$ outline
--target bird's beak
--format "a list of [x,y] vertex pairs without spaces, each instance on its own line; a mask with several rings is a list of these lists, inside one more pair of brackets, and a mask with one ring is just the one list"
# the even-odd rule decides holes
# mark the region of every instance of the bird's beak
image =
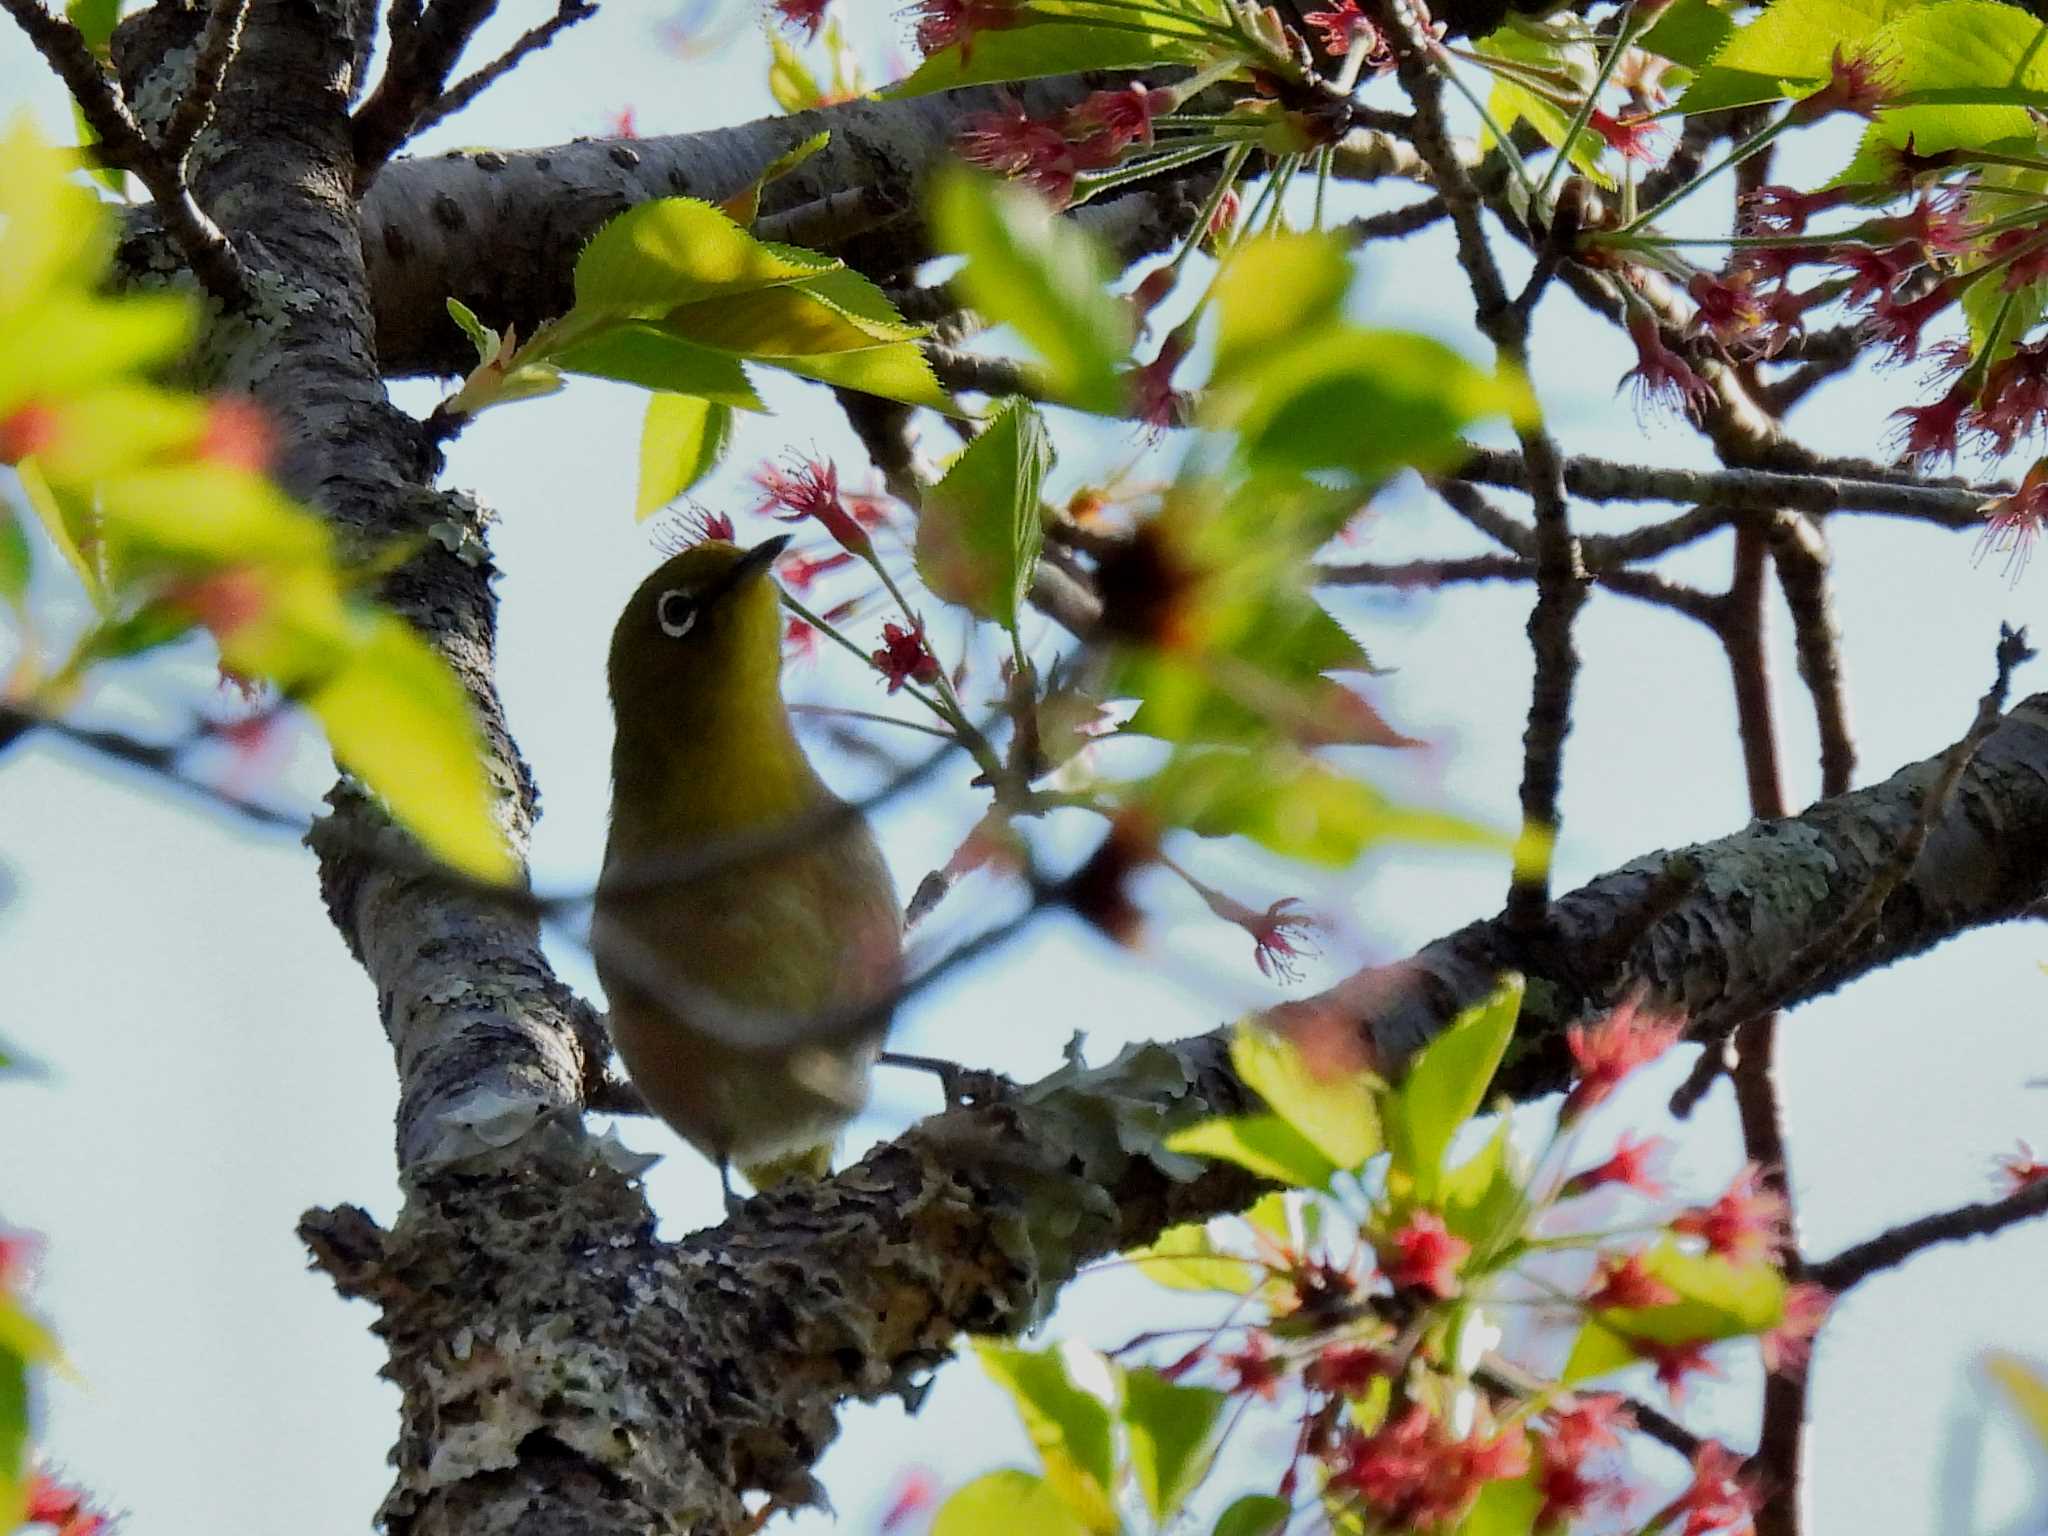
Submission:
[[730,570],[728,586],[736,588],[767,572],[791,541],[791,535],[784,534],[769,538],[747,550]]

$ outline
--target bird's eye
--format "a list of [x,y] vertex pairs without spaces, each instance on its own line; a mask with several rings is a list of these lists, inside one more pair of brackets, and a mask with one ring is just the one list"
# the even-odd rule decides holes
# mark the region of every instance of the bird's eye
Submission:
[[672,589],[661,593],[657,603],[656,615],[658,624],[663,633],[670,638],[681,638],[690,633],[699,614],[694,598],[684,591]]

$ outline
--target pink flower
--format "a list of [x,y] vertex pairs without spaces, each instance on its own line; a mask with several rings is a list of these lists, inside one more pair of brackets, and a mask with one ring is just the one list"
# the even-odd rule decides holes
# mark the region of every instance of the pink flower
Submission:
[[1697,1373],[1719,1379],[1723,1373],[1707,1358],[1706,1351],[1713,1341],[1705,1339],[1672,1343],[1636,1338],[1629,1341],[1637,1356],[1652,1363],[1656,1380],[1664,1387],[1674,1405],[1683,1401],[1687,1375]]
[[1710,1532],[1733,1533],[1750,1527],[1756,1511],[1757,1497],[1753,1486],[1742,1477],[1745,1460],[1715,1441],[1703,1441],[1694,1454],[1692,1483],[1666,1511],[1666,1517],[1687,1516],[1680,1536],[1707,1536]]
[[791,618],[788,622],[783,639],[784,654],[794,662],[808,662],[814,660],[817,652],[817,633],[814,627],[802,619]]
[[1171,384],[1172,375],[1187,352],[1187,343],[1178,330],[1166,337],[1157,356],[1150,362],[1128,372],[1132,415],[1156,431],[1182,424],[1183,402]]
[[1548,1445],[1576,1462],[1594,1450],[1620,1447],[1619,1432],[1633,1426],[1633,1419],[1621,1397],[1615,1394],[1594,1394],[1573,1398],[1567,1406],[1553,1407],[1549,1415]]
[[1470,1243],[1449,1233],[1441,1216],[1432,1210],[1417,1210],[1391,1238],[1390,1251],[1382,1253],[1382,1262],[1391,1283],[1399,1290],[1416,1289],[1444,1299],[1456,1294],[1459,1288],[1457,1268],[1470,1253]]
[[1845,187],[1807,191],[1780,184],[1768,184],[1742,196],[1738,221],[1739,233],[1754,234],[1767,231],[1785,234],[1802,234],[1812,214],[1840,206],[1849,200],[1851,194]]
[[2048,343],[2023,343],[1990,367],[1973,410],[1973,424],[1990,438],[1999,455],[2009,452],[2020,436],[2048,427]]
[[1570,1408],[1552,1411],[1548,1432],[1539,1435],[1540,1465],[1534,1481],[1544,1500],[1533,1526],[1537,1532],[1551,1533],[1592,1512],[1596,1504],[1620,1505],[1627,1497],[1625,1486],[1616,1478],[1588,1476],[1584,1464],[1593,1451],[1620,1446],[1618,1429],[1627,1427],[1631,1421],[1618,1396],[1602,1395],[1578,1399]]
[[1934,316],[1956,302],[1957,292],[1954,277],[1937,283],[1916,299],[1901,302],[1889,293],[1878,295],[1864,326],[1870,336],[1891,349],[1900,360],[1909,360],[1918,355],[1922,331]]
[[1990,504],[1985,510],[1986,524],[1973,553],[1973,562],[1978,563],[1995,554],[2005,555],[2005,572],[2015,585],[2025,568],[2048,512],[2048,459],[2040,459],[2027,471],[2018,490]]
[[1073,148],[1061,126],[1054,121],[1034,119],[1014,104],[1005,111],[977,114],[968,118],[956,144],[963,158],[973,164],[1030,185],[1060,207],[1071,199],[1079,166]]
[[1356,1498],[1380,1529],[1427,1532],[1447,1530],[1462,1518],[1486,1482],[1523,1476],[1531,1463],[1526,1435],[1518,1424],[1492,1437],[1451,1438],[1446,1427],[1417,1402],[1391,1417],[1369,1436],[1353,1430],[1331,1455],[1330,1487]]
[[808,39],[815,39],[821,28],[830,0],[771,0],[771,8],[784,25],[800,32]]
[[1809,122],[1838,111],[1870,118],[1893,97],[1894,88],[1880,61],[1870,54],[1846,56],[1839,44],[1833,51],[1830,78],[1822,87],[1794,104],[1787,115],[1788,121],[1798,123]]
[[1615,117],[1596,107],[1589,113],[1587,125],[1625,158],[1653,164],[1660,156],[1661,150],[1652,142],[1656,129],[1654,121],[1647,117]]
[[[2018,1141],[2016,1152],[2003,1155],[1996,1161],[2007,1195],[2016,1194],[2048,1180],[2048,1165],[2037,1158],[2028,1142]],[[4,1286],[5,1268],[4,1262],[0,1262],[0,1286]],[[4,1246],[0,1246],[0,1258],[4,1258]]]
[[0,418],[0,464],[16,465],[24,458],[47,451],[61,434],[62,420],[58,411],[44,402],[31,399]]
[[814,555],[797,552],[784,556],[777,566],[777,575],[785,586],[796,592],[805,592],[822,576],[855,563],[855,557],[843,549]]
[[1004,30],[1026,23],[1029,19],[1014,0],[919,0],[911,9],[915,24],[915,39],[920,50],[928,55],[958,43],[962,46],[963,61],[969,56],[975,34],[984,31]]
[[1685,1022],[1681,1016],[1646,1013],[1640,994],[1621,1003],[1596,1024],[1571,1026],[1567,1031],[1566,1041],[1580,1077],[1567,1095],[1560,1115],[1564,1120],[1573,1119],[1604,1101],[1630,1072],[1662,1055],[1682,1034]]
[[883,626],[883,646],[871,654],[871,662],[889,682],[888,691],[892,695],[908,682],[928,684],[937,680],[940,674],[939,664],[929,647],[921,624],[908,628],[886,621]]
[[1320,44],[1324,53],[1333,58],[1347,58],[1355,43],[1362,41],[1366,44],[1365,59],[1368,69],[1391,63],[1391,53],[1380,30],[1362,11],[1355,0],[1340,0],[1332,9],[1305,13],[1301,20],[1321,34]]
[[1304,1381],[1310,1387],[1336,1397],[1346,1398],[1362,1396],[1376,1380],[1397,1378],[1401,1370],[1401,1361],[1387,1352],[1362,1344],[1340,1343],[1325,1346],[1304,1371]]
[[1271,1401],[1276,1398],[1279,1386],[1286,1376],[1285,1362],[1274,1355],[1264,1335],[1257,1332],[1250,1332],[1242,1349],[1218,1355],[1218,1364],[1229,1374],[1230,1382],[1227,1390]]
[[1628,310],[1627,329],[1638,350],[1638,364],[1623,376],[1624,387],[1632,381],[1639,411],[1654,403],[1670,403],[1693,417],[1703,413],[1714,401],[1713,390],[1682,357],[1664,344],[1654,315],[1649,310],[1632,304]]
[[1172,90],[1150,89],[1135,81],[1120,90],[1097,91],[1067,113],[1064,122],[1066,138],[1077,147],[1086,168],[1098,168],[1114,162],[1123,149],[1135,142],[1153,143],[1153,119],[1158,115],[1172,110],[1176,102]]
[[1710,335],[1725,348],[1754,343],[1766,320],[1765,308],[1752,291],[1756,276],[1753,269],[1737,268],[1722,276],[1698,272],[1689,280],[1687,290],[1697,307],[1688,329],[1688,335]]
[[757,510],[785,521],[798,521],[807,517],[818,521],[843,548],[863,557],[872,554],[872,541],[840,497],[837,468],[830,460],[815,461],[798,458],[786,469],[766,463],[757,471],[754,479],[765,495]]
[[259,474],[265,472],[274,457],[276,433],[268,417],[252,400],[237,396],[223,396],[210,402],[195,456],[206,461]]
[[1680,1299],[1675,1289],[1648,1271],[1642,1253],[1603,1259],[1594,1286],[1582,1300],[1588,1310],[1620,1309],[1645,1309],[1671,1305]]
[[933,1474],[923,1467],[913,1467],[902,1475],[896,1492],[880,1520],[879,1527],[885,1536],[918,1515],[932,1508],[937,1500],[939,1486]]
[[1702,1238],[1710,1252],[1739,1264],[1762,1263],[1770,1257],[1782,1240],[1789,1208],[1779,1193],[1761,1187],[1762,1170],[1752,1163],[1741,1172],[1726,1192],[1710,1205],[1683,1211],[1668,1224],[1675,1234]]
[[28,1524],[53,1527],[58,1536],[99,1536],[107,1527],[106,1516],[89,1512],[85,1506],[86,1495],[78,1490],[61,1485],[40,1470],[30,1475],[25,1519]]
[[1958,435],[1963,414],[1971,407],[1975,397],[1974,386],[1959,383],[1938,400],[1925,405],[1904,407],[1891,414],[1902,423],[1896,435],[1902,457],[1924,467],[1944,458],[1953,459],[1958,451]]
[[1810,1355],[1813,1340],[1827,1317],[1833,1298],[1825,1288],[1813,1282],[1796,1282],[1787,1288],[1780,1324],[1762,1336],[1760,1346],[1766,1370],[1778,1374],[1795,1374],[1803,1369]]
[[1654,1199],[1664,1195],[1664,1187],[1650,1175],[1651,1162],[1661,1157],[1667,1145],[1662,1138],[1637,1139],[1632,1132],[1624,1132],[1618,1139],[1614,1153],[1605,1161],[1572,1177],[1560,1190],[1560,1198],[1573,1198],[1610,1184],[1618,1184]]

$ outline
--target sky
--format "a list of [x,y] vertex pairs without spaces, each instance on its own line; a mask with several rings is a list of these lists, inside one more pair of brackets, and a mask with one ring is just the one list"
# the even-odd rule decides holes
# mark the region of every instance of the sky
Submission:
[[[399,1204],[389,1149],[394,1080],[369,986],[324,919],[308,854],[286,836],[257,835],[73,750],[32,741],[0,759],[0,1027],[42,1070],[0,1086],[0,1221],[45,1235],[37,1299],[73,1361],[42,1401],[47,1452],[145,1536],[240,1528],[359,1533],[386,1487],[397,1393],[379,1380],[370,1314],[309,1272],[292,1227],[305,1207],[353,1200],[388,1221]],[[1796,1011],[1782,1033],[1793,1176],[1808,1252],[1820,1257],[1898,1221],[1988,1196],[1994,1156],[2042,1127],[2047,934],[2018,927],[1976,934]],[[2048,1528],[2048,1469],[2026,1448],[1978,1364],[1987,1348],[2048,1358],[2048,1230],[1933,1252],[1861,1288],[1838,1309],[1815,1353],[1810,1441],[1813,1532],[2026,1536]],[[631,514],[640,403],[632,390],[581,380],[560,397],[486,414],[454,444],[447,479],[497,509],[505,705],[544,793],[532,864],[542,888],[588,887],[602,851],[610,726],[601,659],[616,607],[659,555]],[[1566,770],[1556,884],[1564,890],[1642,852],[1728,834],[1747,820],[1724,666],[1711,639],[1685,621],[1599,593],[1578,627],[1585,668]],[[1131,1039],[1202,1032],[1278,995],[1252,968],[1249,942],[1167,882],[1142,887],[1158,913],[1136,957],[1057,917],[912,1002],[895,1043],[1031,1078],[1051,1069],[1075,1028],[1098,1060]],[[2038,617],[2047,570],[2015,586],[1970,562],[1970,537],[1869,517],[1831,527],[1861,784],[1954,741],[1988,682],[1998,624]],[[1376,783],[1505,829],[1513,824],[1527,688],[1526,590],[1484,587],[1425,597],[1332,593],[1331,605],[1389,672],[1373,700],[1426,750],[1359,760]],[[627,106],[644,136],[763,116],[766,51],[751,11],[699,0],[690,30],[725,37],[722,47],[676,50],[653,7],[611,5],[427,142],[534,146],[600,132]],[[1205,848],[1201,868],[1253,905],[1294,894],[1333,923],[1312,987],[1366,958],[1391,959],[1498,906],[1507,874],[1498,858],[1389,851],[1335,877]],[[854,1407],[820,1470],[845,1530],[870,1530],[905,1468],[925,1467],[946,1487],[1029,1455],[1003,1399],[965,1362],[943,1370],[922,1414]],[[1637,417],[1615,387],[1631,358],[1559,293],[1540,311],[1535,384],[1570,451],[1704,464],[1690,433]],[[1466,293],[1439,231],[1367,256],[1363,314],[1473,348]],[[824,392],[776,378],[704,503],[742,511],[749,468],[792,447],[862,463]],[[1670,1059],[1633,1084],[1612,1121],[1682,1135],[1672,1179],[1706,1197],[1741,1160],[1725,1085],[1677,1133],[1654,1121],[1686,1061]],[[963,774],[885,808],[877,827],[902,890],[945,859],[979,814]],[[1893,372],[1824,387],[1794,421],[1809,443],[1871,453],[1915,381]],[[114,675],[87,702],[95,717],[148,729],[207,699],[204,657],[188,653]],[[1411,485],[1384,493],[1358,554],[1379,560],[1480,552],[1468,530]],[[711,1171],[658,1123],[629,1122],[620,1134],[663,1158],[646,1179],[665,1231],[679,1236],[719,1217]],[[1106,1270],[1069,1288],[1048,1334],[1114,1347],[1160,1306],[1130,1275]],[[1814,737],[1780,610],[1771,651],[1792,802],[1817,794]],[[12,31],[0,30],[0,112],[26,102],[53,137],[68,131],[64,100]],[[1075,433],[1065,418],[1055,494],[1105,475],[1139,447],[1130,432]],[[937,1107],[924,1078],[885,1075],[846,1155]],[[1742,1367],[1699,1399],[1699,1426],[1741,1439],[1756,1378]],[[927,942],[970,931],[1006,898],[970,880],[932,918]],[[831,659],[790,679],[791,696],[845,700],[877,685]],[[1225,1469],[1227,1494],[1271,1483],[1272,1437],[1252,1437]],[[329,774],[316,742],[296,742],[278,772],[311,805]],[[1667,561],[1667,572],[1719,585],[1729,552],[1723,539]],[[1577,507],[1585,530],[1630,527],[1655,509]],[[820,760],[842,791],[873,782],[873,767],[829,751]],[[594,992],[587,956],[559,935],[550,948],[566,977]],[[546,9],[507,4],[479,57]],[[441,388],[417,381],[396,394],[423,413]],[[1053,844],[1083,846],[1079,822],[1046,830]],[[1414,195],[1400,188],[1364,194],[1361,211]],[[830,1529],[815,1513],[784,1529]]]

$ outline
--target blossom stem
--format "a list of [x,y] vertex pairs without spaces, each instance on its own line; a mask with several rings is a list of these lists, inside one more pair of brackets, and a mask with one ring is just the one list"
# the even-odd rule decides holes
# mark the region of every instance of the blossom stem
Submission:
[[1325,223],[1325,206],[1334,157],[1334,146],[1326,146],[1318,153],[1313,222],[1313,229],[1319,234],[1323,231]]
[[1441,67],[1441,74],[1473,109],[1494,140],[1508,164],[1534,205],[1535,185],[1526,163],[1514,146],[1510,135],[1496,120],[1484,102],[1462,78],[1447,50],[1438,44],[1434,51]]
[[1168,270],[1177,274],[1206,234],[1224,198],[1234,186],[1252,147],[1248,142],[1232,147],[1217,183],[1211,190],[1191,228],[1172,261]]
[[1225,149],[1227,144],[1211,141],[1189,149],[1173,150],[1133,160],[1106,172],[1077,179],[1076,190],[1067,206],[1079,206],[1105,191],[1130,182],[1194,164]]
[[1603,57],[1593,81],[1578,104],[1559,148],[1536,191],[1535,200],[1539,207],[1545,205],[1561,169],[1570,162],[1572,149],[1589,122],[1598,100],[1624,53],[1648,28],[1655,19],[1656,9],[1639,3],[1632,6],[1611,47]]
[[1773,142],[1790,124],[1790,118],[1781,117],[1733,148],[1716,164],[1675,189],[1653,206],[1639,214],[1616,234],[1631,235],[1712,180],[1722,172],[1752,157]]
[[[854,641],[785,590],[781,592],[781,603],[799,618],[859,659],[866,668],[876,670],[873,658]],[[901,691],[908,693],[950,726],[955,723],[940,702],[913,683],[905,682]]]

